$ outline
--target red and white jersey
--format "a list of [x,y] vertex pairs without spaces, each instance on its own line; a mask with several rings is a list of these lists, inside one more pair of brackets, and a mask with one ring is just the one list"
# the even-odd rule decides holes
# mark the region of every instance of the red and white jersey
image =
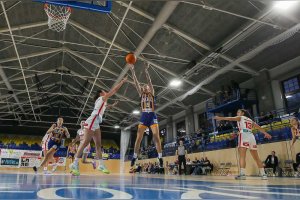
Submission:
[[241,116],[241,120],[237,122],[237,123],[239,130],[240,133],[252,133],[253,122],[250,118],[243,116]]
[[79,136],[81,142],[84,138],[84,129],[79,129],[77,132],[78,137]]
[[94,109],[91,115],[92,116],[98,115],[101,119],[103,115],[107,105],[107,104],[108,103],[103,101],[103,97],[100,97],[96,100]]

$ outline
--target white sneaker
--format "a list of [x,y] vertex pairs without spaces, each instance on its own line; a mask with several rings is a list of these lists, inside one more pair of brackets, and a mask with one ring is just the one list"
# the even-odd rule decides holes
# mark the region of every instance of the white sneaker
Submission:
[[106,167],[105,165],[99,165],[98,168],[98,170],[106,174],[109,174],[110,172]]
[[73,163],[72,162],[69,166],[70,171],[77,170],[79,169],[78,165],[77,165]]
[[261,179],[264,180],[268,180],[268,178],[266,174],[265,174],[261,176]]

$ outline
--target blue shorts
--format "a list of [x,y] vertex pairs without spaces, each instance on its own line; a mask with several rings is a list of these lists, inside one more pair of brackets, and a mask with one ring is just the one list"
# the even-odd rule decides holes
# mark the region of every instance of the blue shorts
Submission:
[[158,125],[157,114],[156,116],[155,112],[142,112],[141,119],[140,117],[139,127],[147,127],[156,126]]
[[75,153],[70,153],[70,151],[68,157],[72,157],[72,159],[75,155]]
[[61,145],[61,143],[59,142],[57,142],[52,139],[51,138],[48,142],[48,146],[47,144],[48,149],[46,150],[50,150],[52,148],[56,150],[58,150]]

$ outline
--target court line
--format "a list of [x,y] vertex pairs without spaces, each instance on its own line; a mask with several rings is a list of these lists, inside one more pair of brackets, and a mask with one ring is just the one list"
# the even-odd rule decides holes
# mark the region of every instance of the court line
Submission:
[[292,193],[287,193],[277,192],[273,192],[257,191],[248,191],[233,189],[229,189],[223,188],[213,187],[207,186],[208,188],[220,190],[235,192],[253,193],[256,194],[271,194],[278,195],[293,196],[300,196],[300,194]]

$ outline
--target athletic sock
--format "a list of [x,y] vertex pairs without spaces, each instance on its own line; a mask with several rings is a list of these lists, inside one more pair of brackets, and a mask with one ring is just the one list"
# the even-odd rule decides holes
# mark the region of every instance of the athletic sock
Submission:
[[259,169],[260,173],[261,176],[265,175],[265,171],[264,168],[261,168]]
[[240,168],[240,175],[245,176],[245,168]]
[[158,158],[162,158],[162,153],[158,153]]
[[103,159],[99,159],[98,162],[99,166],[102,165],[104,165]]
[[133,158],[137,158],[137,153],[134,153]]
[[79,161],[79,158],[75,157],[77,158],[75,158],[73,163],[76,165],[78,165]]

